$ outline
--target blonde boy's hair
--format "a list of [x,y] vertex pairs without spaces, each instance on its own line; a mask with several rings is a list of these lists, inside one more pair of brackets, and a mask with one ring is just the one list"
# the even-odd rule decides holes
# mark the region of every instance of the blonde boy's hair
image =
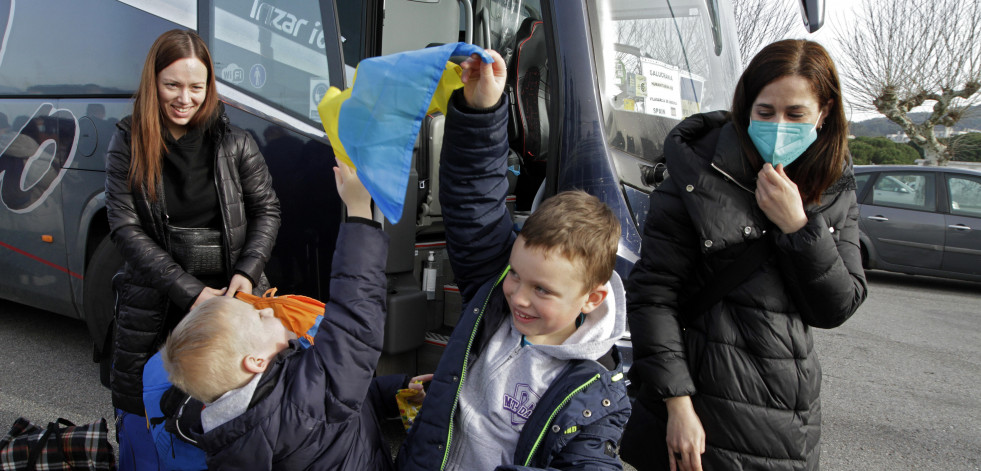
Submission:
[[621,230],[620,223],[610,207],[594,196],[582,191],[575,190],[563,192],[545,200],[525,222],[520,233],[526,247],[543,249],[547,252],[555,250],[581,269],[581,273],[576,276],[585,283],[584,293],[606,283],[611,277],[614,269]]
[[252,336],[236,325],[235,319],[243,315],[243,311],[251,309],[251,305],[236,299],[220,296],[208,300],[189,312],[173,330],[161,350],[163,365],[169,376],[171,383],[194,398],[206,403],[213,402],[226,392],[244,386],[246,374],[241,366],[244,357],[253,351],[254,341]]

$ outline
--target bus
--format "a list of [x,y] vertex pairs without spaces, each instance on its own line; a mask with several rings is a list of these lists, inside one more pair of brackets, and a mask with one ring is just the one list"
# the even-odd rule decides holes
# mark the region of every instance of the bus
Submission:
[[[0,298],[84,320],[93,341],[94,360],[103,363],[103,381],[107,382],[113,335],[114,298],[111,280],[123,263],[108,236],[104,191],[106,150],[116,122],[130,114],[142,64],[151,43],[162,32],[176,28],[194,29],[210,44],[220,96],[232,123],[250,132],[262,150],[282,206],[282,227],[265,274],[281,293],[302,294],[325,300],[329,295],[330,261],[343,207],[333,188],[333,154],[315,108],[328,87],[350,87],[355,66],[364,58],[463,40],[500,51],[507,61],[512,175],[509,206],[518,222],[543,198],[573,187],[592,193],[611,206],[623,225],[616,269],[624,279],[639,256],[642,227],[651,193],[665,175],[662,141],[672,127],[691,114],[727,108],[741,66],[730,0],[30,0],[0,0],[0,277]],[[426,116],[414,152],[414,166],[400,223],[384,225],[391,237],[387,323],[380,372],[431,372],[460,313],[460,301],[446,257],[437,181],[443,116]],[[823,1],[801,0],[803,19],[813,30],[822,23]]]

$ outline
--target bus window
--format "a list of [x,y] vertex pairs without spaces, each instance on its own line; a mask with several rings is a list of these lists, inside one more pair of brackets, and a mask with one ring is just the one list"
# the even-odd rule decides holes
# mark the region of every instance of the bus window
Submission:
[[386,55],[411,50],[421,49],[433,44],[444,44],[459,41],[459,30],[460,8],[458,0],[444,0],[433,2],[420,2],[405,0],[387,0],[385,4],[385,18],[399,18],[399,21],[387,21],[383,25],[381,54]]
[[160,33],[180,26],[114,0],[92,0],[76,1],[36,0],[15,3],[11,0],[0,0],[0,95],[59,96],[113,96],[128,97],[136,91],[147,50]]
[[330,86],[327,57],[325,52],[326,40],[318,2],[311,2],[214,0],[210,44],[217,79],[305,121],[319,123],[316,107],[323,95]]
[[681,120],[695,113],[728,108],[735,82],[739,74],[738,54],[729,2],[696,0],[618,1],[598,0],[591,5],[595,11],[591,26],[608,136],[611,146],[631,155],[653,163],[661,159],[664,136]]
[[540,0],[491,0],[484,2],[478,0],[475,4],[478,11],[478,23],[488,20],[490,33],[490,47],[500,52],[505,59],[509,60],[515,46],[517,30],[526,18],[542,19]]

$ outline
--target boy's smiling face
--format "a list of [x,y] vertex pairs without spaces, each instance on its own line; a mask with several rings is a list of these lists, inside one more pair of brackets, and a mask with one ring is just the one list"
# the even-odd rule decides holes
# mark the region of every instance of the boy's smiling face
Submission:
[[514,243],[510,258],[511,269],[503,282],[503,291],[510,309],[513,325],[532,344],[560,345],[576,330],[576,321],[580,313],[588,314],[603,302],[607,293],[605,284],[588,291],[584,289],[580,268],[570,260],[556,251],[549,251],[536,247],[528,248],[520,234]]

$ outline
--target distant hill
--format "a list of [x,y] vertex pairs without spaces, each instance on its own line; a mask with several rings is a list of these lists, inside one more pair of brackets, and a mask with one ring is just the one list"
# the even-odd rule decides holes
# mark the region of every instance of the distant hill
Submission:
[[[896,124],[884,117],[880,117],[856,122],[850,122],[850,133],[857,137],[879,137],[897,133],[901,131],[900,127]],[[981,129],[981,105],[970,108],[963,119],[959,121],[953,129],[955,131],[959,131],[971,129],[977,130]],[[916,112],[909,115],[914,122],[922,122],[929,114],[929,112]]]

